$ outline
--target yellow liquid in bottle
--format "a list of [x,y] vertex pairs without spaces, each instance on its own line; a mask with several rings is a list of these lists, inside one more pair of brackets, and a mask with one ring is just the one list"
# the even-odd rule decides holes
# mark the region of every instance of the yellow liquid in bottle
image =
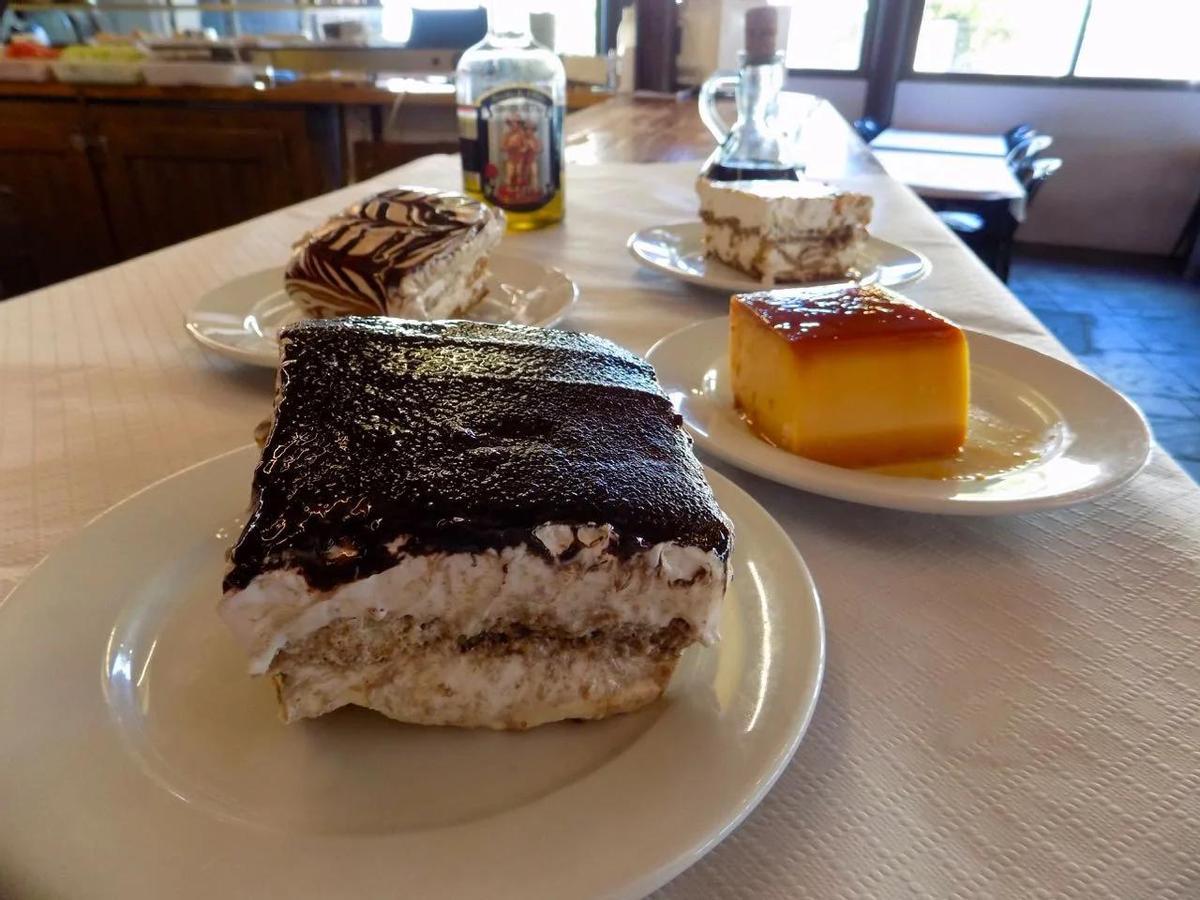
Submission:
[[[530,211],[503,210],[506,218],[508,232],[522,232],[535,230],[556,224],[564,219],[565,209],[565,190],[561,187],[546,204],[538,209]],[[464,193],[481,202],[487,202],[482,192],[465,180]]]

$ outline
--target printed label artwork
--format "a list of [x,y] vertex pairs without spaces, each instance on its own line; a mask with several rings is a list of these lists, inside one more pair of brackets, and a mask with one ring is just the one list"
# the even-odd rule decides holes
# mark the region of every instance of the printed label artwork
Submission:
[[491,202],[503,208],[524,211],[538,209],[554,197],[560,185],[559,132],[562,123],[550,97],[539,91],[527,88],[511,88],[495,92],[482,99],[479,110],[478,141],[484,156],[481,174],[483,195]]

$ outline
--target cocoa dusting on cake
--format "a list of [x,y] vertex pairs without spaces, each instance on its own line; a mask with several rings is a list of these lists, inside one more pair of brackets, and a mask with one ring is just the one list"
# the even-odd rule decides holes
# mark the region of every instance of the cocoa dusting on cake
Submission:
[[295,566],[313,587],[323,589],[381,571],[395,562],[393,542],[402,539],[404,553],[479,551],[523,544],[546,555],[532,531],[548,522],[605,523],[613,526],[612,551],[624,557],[667,541],[728,555],[731,529],[716,504],[679,419],[647,363],[602,338],[560,331],[464,322],[410,322],[391,319],[345,318],[302,322],[282,331],[282,387],[273,427],[254,479],[254,502],[246,528],[234,548],[225,590],[244,588],[260,571]]

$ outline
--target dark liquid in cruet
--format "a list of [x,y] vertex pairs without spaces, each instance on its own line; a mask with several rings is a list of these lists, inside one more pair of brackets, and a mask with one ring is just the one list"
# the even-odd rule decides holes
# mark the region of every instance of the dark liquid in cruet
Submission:
[[799,181],[799,175],[795,168],[756,167],[736,167],[724,165],[718,162],[714,162],[704,170],[703,176],[711,181],[724,182],[731,182],[757,180],[786,180]]

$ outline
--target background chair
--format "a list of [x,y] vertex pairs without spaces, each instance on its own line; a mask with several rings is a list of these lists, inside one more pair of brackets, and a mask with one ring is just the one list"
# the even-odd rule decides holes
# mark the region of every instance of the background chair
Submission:
[[1010,168],[1015,168],[1025,161],[1035,157],[1053,144],[1053,138],[1048,135],[1034,133],[1029,135],[1010,149],[1006,156],[1006,160]]
[[1006,131],[1003,135],[1006,145],[1010,149],[1020,143],[1027,137],[1037,132],[1032,125],[1026,124],[1019,124]]
[[863,117],[854,121],[853,128],[862,140],[866,143],[870,143],[883,131],[885,126],[870,117]]
[[[1013,215],[1009,201],[987,201],[968,208],[949,206],[937,209],[938,217],[1002,280],[1007,282],[1016,232],[1020,223]],[[1026,159],[1015,168],[1014,173],[1026,192],[1026,213],[1032,206],[1035,198],[1048,178],[1061,168],[1063,162],[1060,158]]]
[[1184,270],[1184,277],[1190,280],[1200,280],[1200,198],[1199,196],[1172,250],[1171,257],[1183,260]]
[[1015,175],[1026,191],[1026,209],[1032,206],[1034,198],[1048,178],[1060,169],[1063,163],[1062,158],[1041,158],[1037,159],[1028,159],[1021,162],[1014,170]]

